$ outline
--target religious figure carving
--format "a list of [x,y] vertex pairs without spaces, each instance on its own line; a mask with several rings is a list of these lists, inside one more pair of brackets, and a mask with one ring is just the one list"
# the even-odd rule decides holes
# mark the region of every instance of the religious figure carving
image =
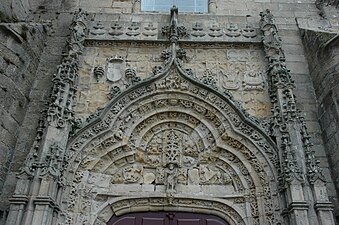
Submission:
[[83,49],[82,43],[85,39],[86,34],[85,33],[85,29],[83,25],[81,24],[76,23],[71,29],[71,40],[70,42],[71,50],[75,51],[77,53],[81,52]]
[[175,187],[177,183],[177,175],[178,171],[175,164],[171,163],[170,162],[165,170],[166,178],[166,191],[169,192],[176,192]]
[[206,165],[201,165],[200,168],[200,180],[202,184],[220,184],[222,183],[222,179],[221,172],[218,170],[212,169],[210,166]]

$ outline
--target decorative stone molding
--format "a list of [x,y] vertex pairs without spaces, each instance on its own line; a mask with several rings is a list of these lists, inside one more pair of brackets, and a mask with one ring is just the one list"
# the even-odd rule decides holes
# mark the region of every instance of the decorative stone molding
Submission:
[[102,206],[100,210],[97,214],[97,216],[91,224],[105,224],[109,220],[112,215],[122,215],[126,213],[132,212],[147,211],[163,210],[171,211],[175,211],[179,210],[182,211],[212,214],[219,216],[227,221],[232,225],[238,224],[243,225],[249,224],[248,219],[244,214],[240,213],[241,210],[233,205],[230,201],[224,200],[197,198],[171,197],[171,196],[166,197],[162,197],[158,197],[130,198],[112,198],[109,202]]

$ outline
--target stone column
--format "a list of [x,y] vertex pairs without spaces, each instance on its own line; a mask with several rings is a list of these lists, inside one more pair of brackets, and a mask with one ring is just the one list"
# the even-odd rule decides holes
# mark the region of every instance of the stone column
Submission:
[[73,102],[75,97],[78,77],[78,59],[83,49],[83,43],[85,39],[85,34],[87,29],[85,21],[86,13],[80,10],[74,14],[73,21],[71,25],[71,38],[68,44],[68,52],[64,57],[61,64],[58,66],[57,71],[52,80],[53,86],[47,110],[42,113],[35,141],[23,167],[18,175],[19,180],[17,184],[15,193],[10,200],[11,202],[10,212],[8,217],[7,224],[27,225],[40,224],[48,225],[55,224],[55,216],[59,211],[59,206],[58,197],[64,185],[63,170],[67,162],[64,162],[64,158],[66,146],[71,128],[74,122]]

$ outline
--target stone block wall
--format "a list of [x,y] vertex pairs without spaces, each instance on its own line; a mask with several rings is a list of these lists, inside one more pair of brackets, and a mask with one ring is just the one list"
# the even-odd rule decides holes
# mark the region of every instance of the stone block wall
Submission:
[[[14,189],[17,181],[16,174],[23,163],[32,146],[36,133],[36,129],[41,112],[45,107],[46,102],[48,98],[51,85],[51,80],[60,61],[68,30],[70,13],[64,16],[67,25],[60,25],[62,21],[50,22],[58,19],[56,13],[51,13],[45,14],[42,6],[39,13],[32,13],[39,8],[41,1],[5,1],[0,4],[1,19],[0,28],[0,106],[0,125],[0,224],[5,224],[6,217],[9,204],[8,198],[13,195]],[[53,37],[57,31],[59,35]],[[19,9],[15,7],[22,7]]]
[[0,22],[11,22],[26,21],[26,20],[31,13],[34,12],[40,7],[43,0],[37,0],[33,1],[27,0],[2,0],[0,6]]
[[339,151],[338,153],[339,145],[339,114],[338,116],[339,108],[339,61],[339,41],[337,33],[315,30],[307,30],[307,29],[302,32],[308,59],[311,77],[314,86],[317,99],[319,101],[318,108],[318,117],[320,124],[321,132],[324,144],[331,168],[330,172],[333,178],[335,186],[333,191],[339,191]]
[[[4,186],[8,172],[11,170],[12,164],[14,158],[16,145],[21,133],[22,126],[24,122],[27,110],[31,102],[30,92],[34,85],[36,73],[40,60],[40,56],[44,47],[44,42],[46,35],[46,28],[44,25],[31,23],[0,23],[0,37],[1,41],[0,46],[0,100],[1,104],[0,113],[0,125],[1,123],[0,132],[0,193],[4,192]],[[5,209],[1,206],[1,210]]]

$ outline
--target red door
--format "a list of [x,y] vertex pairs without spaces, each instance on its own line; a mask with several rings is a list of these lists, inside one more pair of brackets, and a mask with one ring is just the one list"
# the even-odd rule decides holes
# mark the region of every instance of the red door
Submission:
[[182,212],[145,212],[143,213],[134,213],[128,214],[121,216],[117,216],[119,217],[113,216],[106,225],[229,225],[227,222],[217,216],[205,214],[188,213]]

